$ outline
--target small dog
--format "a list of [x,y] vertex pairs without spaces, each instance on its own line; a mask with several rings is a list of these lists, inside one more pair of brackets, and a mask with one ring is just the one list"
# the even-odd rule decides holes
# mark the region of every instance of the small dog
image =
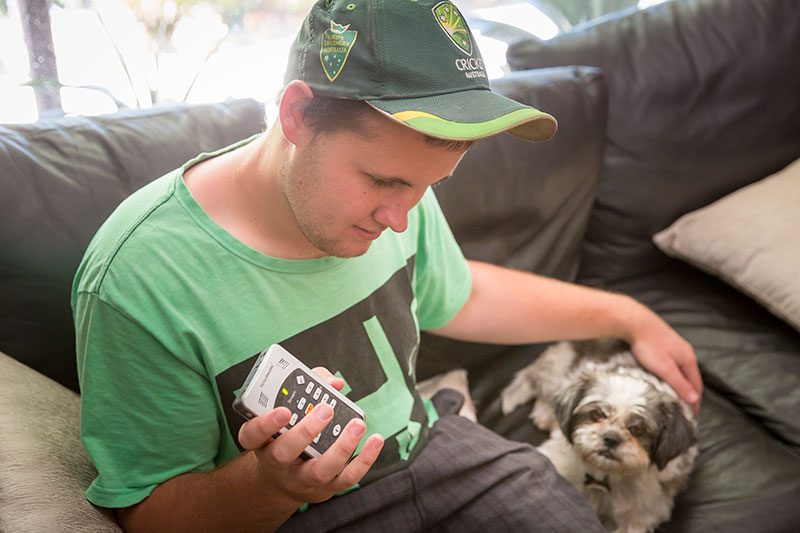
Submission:
[[550,347],[533,363],[520,371],[502,393],[502,412],[507,414],[530,399],[537,398],[530,417],[539,428],[550,432],[550,438],[538,448],[554,465],[559,473],[574,485],[588,500],[607,530],[623,532],[649,532],[670,516],[675,496],[687,483],[697,452],[698,433],[690,407],[680,399],[671,387],[640,367],[626,343],[612,338],[587,341],[558,343]]

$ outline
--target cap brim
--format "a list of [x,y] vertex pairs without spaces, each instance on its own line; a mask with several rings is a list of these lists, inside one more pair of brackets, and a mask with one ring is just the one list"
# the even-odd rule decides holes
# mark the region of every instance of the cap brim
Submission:
[[505,97],[490,90],[471,90],[454,93],[407,99],[381,100],[366,100],[370,105],[387,116],[429,136],[450,140],[476,140],[504,132],[529,141],[544,141],[552,137],[557,129],[557,121],[553,116]]

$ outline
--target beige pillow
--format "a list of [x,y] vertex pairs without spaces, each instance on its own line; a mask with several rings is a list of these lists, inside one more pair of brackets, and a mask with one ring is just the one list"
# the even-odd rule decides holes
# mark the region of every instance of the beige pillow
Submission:
[[70,533],[122,533],[109,509],[94,507],[83,494],[97,473],[80,439],[79,398],[77,394],[23,364],[0,352],[0,532],[29,533],[49,532]]
[[759,302],[775,314],[800,330],[800,158],[778,173],[738,190],[707,206],[683,216],[670,226],[653,237],[655,244],[668,255],[681,259],[723,279]]

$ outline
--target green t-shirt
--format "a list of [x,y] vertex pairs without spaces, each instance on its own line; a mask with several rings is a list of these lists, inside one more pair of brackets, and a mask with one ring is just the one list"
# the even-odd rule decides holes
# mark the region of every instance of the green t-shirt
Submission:
[[159,484],[181,473],[206,471],[239,454],[237,432],[244,420],[230,406],[260,351],[278,342],[310,367],[324,366],[347,382],[343,392],[366,412],[367,435],[378,432],[386,439],[383,452],[361,485],[402,467],[419,452],[436,417],[434,409],[416,392],[414,371],[421,330],[444,326],[469,297],[472,284],[468,268],[431,190],[408,215],[408,229],[401,234],[385,231],[363,256],[345,259],[333,257],[305,260],[288,260],[269,257],[246,246],[213,222],[196,202],[182,180],[183,171],[190,166],[221,152],[204,154],[137,191],[117,208],[93,239],[76,274],[72,295],[81,390],[81,437],[99,473],[86,493],[89,501],[104,507],[127,507],[144,499]]

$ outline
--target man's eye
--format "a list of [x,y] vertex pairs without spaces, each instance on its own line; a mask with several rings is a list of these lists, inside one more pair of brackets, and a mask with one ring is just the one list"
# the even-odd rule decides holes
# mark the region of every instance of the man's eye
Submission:
[[372,180],[374,185],[378,187],[385,188],[391,187],[392,183],[390,182],[371,177]]

